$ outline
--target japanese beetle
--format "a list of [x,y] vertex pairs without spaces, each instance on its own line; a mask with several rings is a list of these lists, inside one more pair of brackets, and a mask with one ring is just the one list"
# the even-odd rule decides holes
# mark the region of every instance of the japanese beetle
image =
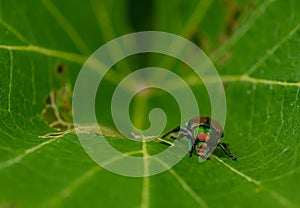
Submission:
[[177,137],[171,136],[171,138],[176,139],[181,139],[185,137],[188,138],[189,144],[189,154],[191,158],[194,153],[203,159],[205,159],[209,153],[213,153],[210,150],[217,146],[221,148],[224,153],[233,160],[237,160],[236,156],[232,155],[230,151],[227,148],[228,144],[219,141],[224,136],[222,128],[218,122],[208,117],[198,116],[188,121],[184,127],[178,126],[172,130],[164,134],[161,138],[163,138],[175,132],[180,132]]

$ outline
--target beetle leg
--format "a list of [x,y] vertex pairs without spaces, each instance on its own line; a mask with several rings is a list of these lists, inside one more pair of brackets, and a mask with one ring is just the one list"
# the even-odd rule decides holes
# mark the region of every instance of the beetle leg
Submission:
[[230,151],[227,149],[228,146],[229,145],[223,142],[219,142],[218,145],[222,150],[225,154],[233,160],[237,160],[236,156],[232,155]]
[[[177,132],[181,131],[180,130],[180,126],[177,126],[177,127],[168,132],[161,136],[161,138],[163,138],[167,136],[172,133]],[[173,138],[174,140],[174,137],[170,137]],[[175,138],[176,140],[176,137]]]
[[172,135],[169,137],[175,140],[179,137],[176,137]]
[[189,152],[189,156],[192,157],[194,149],[194,146],[192,146],[191,150]]
[[193,154],[196,148],[197,142],[195,141],[192,146],[190,151],[189,152],[190,157],[192,157]]

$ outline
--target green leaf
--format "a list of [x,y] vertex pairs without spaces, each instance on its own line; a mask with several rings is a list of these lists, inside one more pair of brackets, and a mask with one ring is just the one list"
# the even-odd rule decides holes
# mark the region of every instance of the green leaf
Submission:
[[[0,1],[0,117],[0,207],[180,207],[300,207],[299,179],[300,173],[299,144],[300,110],[299,106],[300,76],[300,2],[296,0],[236,1],[207,0],[197,1],[153,1],[145,8],[140,1],[84,1],[33,0],[29,1]],[[141,28],[145,30],[161,30],[178,34],[193,41],[204,49],[213,61],[224,83],[227,102],[227,115],[224,141],[230,144],[229,149],[239,158],[234,162],[217,149],[210,159],[200,164],[197,158],[187,156],[176,165],[165,172],[151,177],[137,178],[124,177],[107,171],[91,160],[81,146],[73,129],[70,110],[72,90],[79,70],[89,55],[107,41]],[[210,105],[204,86],[200,82],[193,80],[193,74],[186,70],[185,66],[168,57],[154,55],[147,59],[142,55],[129,57],[117,64],[104,82],[105,92],[98,95],[105,100],[109,100],[117,83],[132,71],[141,67],[148,60],[151,66],[160,66],[171,69],[189,82],[202,104],[201,113],[209,115]],[[153,107],[162,107],[168,116],[167,130],[178,125],[178,107],[169,95],[154,89],[148,96],[136,96],[131,106],[131,118],[137,127],[144,128],[149,127],[148,114]],[[114,127],[109,111],[98,116],[105,134],[111,136],[108,140],[116,149],[138,157],[149,156],[162,151],[167,147],[157,142],[134,142],[120,137]],[[97,98],[98,113],[111,107]],[[143,12],[136,11],[150,8],[149,17],[143,17]],[[91,127],[81,133],[98,133]]]

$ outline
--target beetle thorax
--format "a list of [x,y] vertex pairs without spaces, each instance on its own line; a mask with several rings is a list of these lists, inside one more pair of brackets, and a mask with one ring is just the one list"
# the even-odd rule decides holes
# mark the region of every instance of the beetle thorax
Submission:
[[193,134],[194,134],[194,138],[201,142],[208,142],[210,140],[211,134],[210,136],[211,129],[209,127],[200,125],[199,127],[198,125],[198,127],[194,129]]
[[208,133],[199,132],[197,135],[197,139],[202,142],[208,142],[210,138],[210,134]]

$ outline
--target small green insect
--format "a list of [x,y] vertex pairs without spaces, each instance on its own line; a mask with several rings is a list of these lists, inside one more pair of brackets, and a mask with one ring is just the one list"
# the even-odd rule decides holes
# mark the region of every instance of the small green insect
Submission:
[[208,117],[198,116],[193,118],[182,127],[178,126],[172,130],[164,134],[161,138],[166,137],[172,133],[176,132],[180,132],[177,137],[171,136],[171,138],[176,139],[181,139],[187,136],[189,143],[189,153],[191,158],[194,153],[203,159],[207,157],[210,152],[210,148],[218,146],[225,154],[233,160],[237,160],[236,156],[232,155],[228,148],[228,144],[219,141],[224,136],[222,128],[218,122]]

